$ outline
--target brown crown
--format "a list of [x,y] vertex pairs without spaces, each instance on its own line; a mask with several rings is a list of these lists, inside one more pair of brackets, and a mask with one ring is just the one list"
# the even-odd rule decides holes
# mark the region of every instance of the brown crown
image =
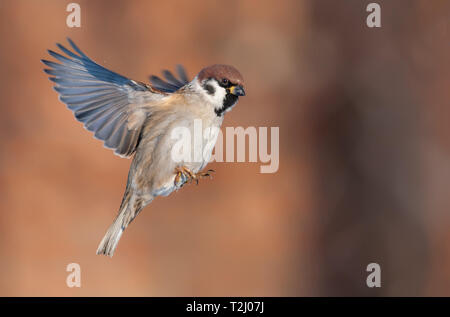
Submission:
[[220,82],[224,78],[228,79],[232,84],[237,85],[242,85],[243,87],[244,82],[243,78],[239,71],[235,68],[233,66],[216,64],[216,65],[209,66],[202,69],[198,75],[198,79],[201,83],[204,79],[213,78]]

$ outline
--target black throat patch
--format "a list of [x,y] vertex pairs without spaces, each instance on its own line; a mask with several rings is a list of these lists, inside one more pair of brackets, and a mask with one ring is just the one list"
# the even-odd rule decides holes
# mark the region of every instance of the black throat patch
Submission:
[[229,108],[233,106],[238,100],[238,96],[235,95],[230,93],[228,89],[227,88],[227,93],[224,99],[222,108],[216,109],[215,108],[215,112],[217,116],[222,116],[225,111]]

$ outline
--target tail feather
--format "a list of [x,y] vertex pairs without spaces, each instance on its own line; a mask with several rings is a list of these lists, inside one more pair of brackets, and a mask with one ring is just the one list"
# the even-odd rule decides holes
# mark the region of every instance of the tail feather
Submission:
[[97,254],[101,254],[106,255],[112,257],[119,241],[124,230],[123,223],[124,218],[127,210],[121,211],[107,231],[105,235],[99,245],[97,250]]
[[126,228],[133,220],[139,213],[145,205],[151,201],[151,200],[144,201],[131,195],[127,189],[125,194],[120,208],[119,213],[112,224],[108,229],[105,235],[99,245],[97,250],[97,254],[101,254],[106,255],[112,257],[120,239],[123,232]]

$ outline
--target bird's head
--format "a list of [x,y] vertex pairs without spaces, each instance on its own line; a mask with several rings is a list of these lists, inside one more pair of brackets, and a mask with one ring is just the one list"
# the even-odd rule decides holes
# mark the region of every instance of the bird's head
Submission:
[[231,66],[225,65],[219,65],[215,65],[209,66],[201,70],[197,77],[197,81],[206,99],[210,101],[214,108],[215,113],[219,116],[223,116],[223,114],[229,111],[237,103],[239,96],[245,96],[243,77],[237,69]]

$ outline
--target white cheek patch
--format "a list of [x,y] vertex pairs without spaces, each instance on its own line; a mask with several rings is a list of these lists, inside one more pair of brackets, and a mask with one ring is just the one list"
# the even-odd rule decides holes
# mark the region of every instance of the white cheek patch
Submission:
[[196,82],[197,88],[204,92],[203,94],[206,100],[214,106],[214,108],[218,109],[222,108],[224,99],[225,99],[226,93],[226,89],[220,86],[219,85],[216,80],[212,79],[208,80],[207,80],[205,84],[212,86],[214,89],[214,93],[212,94],[207,93],[204,88],[200,86],[200,85],[197,80]]
[[209,80],[207,84],[213,86],[215,90],[214,94],[210,95],[208,95],[211,99],[212,103],[218,107],[222,107],[223,103],[224,100],[226,95],[226,91],[224,87],[219,86],[216,80]]

